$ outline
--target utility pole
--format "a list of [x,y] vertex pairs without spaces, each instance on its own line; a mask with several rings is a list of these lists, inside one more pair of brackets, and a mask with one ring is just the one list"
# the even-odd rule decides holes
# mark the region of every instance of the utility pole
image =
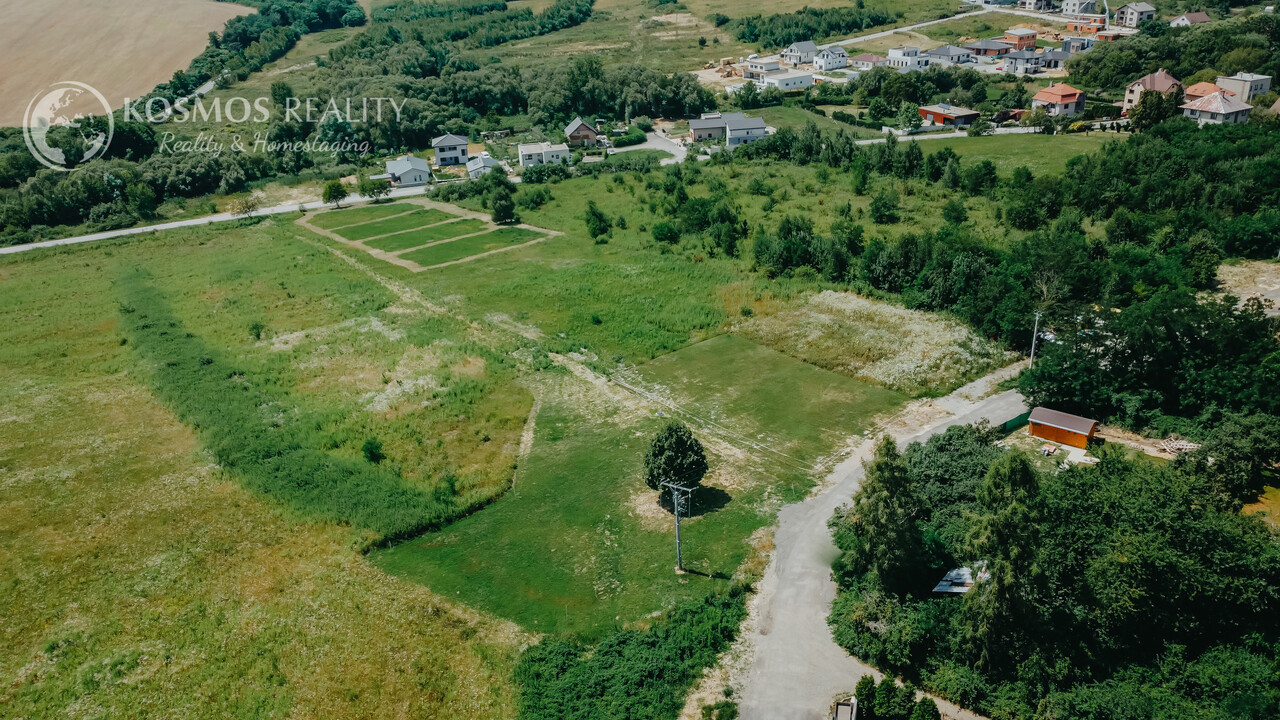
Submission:
[[1042,313],[1038,311],[1035,314],[1035,326],[1033,332],[1033,340],[1031,348],[1029,368],[1033,368],[1034,364],[1035,353],[1038,336],[1038,326]]
[[692,493],[693,488],[687,487],[671,482],[664,482],[660,485],[671,492],[673,504],[675,523],[675,530],[676,552],[677,560],[676,571],[681,573],[684,572],[682,561],[682,554],[680,534],[680,516],[681,504],[684,500],[684,496]]

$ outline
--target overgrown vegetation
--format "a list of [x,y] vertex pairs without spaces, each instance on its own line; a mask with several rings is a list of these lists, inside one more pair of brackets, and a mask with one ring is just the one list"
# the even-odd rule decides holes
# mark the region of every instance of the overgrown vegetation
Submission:
[[[1244,517],[1200,465],[1164,466],[1104,449],[1097,467],[1078,465],[1057,474],[1041,475],[1016,451],[994,447],[995,436],[984,428],[956,427],[902,453],[887,439],[867,466],[867,478],[852,503],[831,521],[842,555],[836,566],[841,589],[830,619],[837,640],[856,655],[923,683],[930,690],[993,717],[1147,718],[1182,713],[1199,716],[1268,717],[1280,709],[1280,697],[1270,679],[1280,667],[1276,652],[1280,546],[1258,517]],[[962,597],[930,595],[931,587],[948,569],[963,565],[990,573]]]

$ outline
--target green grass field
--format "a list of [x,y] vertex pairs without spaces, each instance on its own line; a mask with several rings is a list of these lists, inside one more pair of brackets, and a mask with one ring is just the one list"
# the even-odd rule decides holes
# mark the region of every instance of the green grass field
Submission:
[[349,240],[358,241],[413,229],[445,221],[456,216],[436,209],[422,208],[407,214],[336,230],[337,234]]
[[323,212],[310,219],[312,224],[319,228],[333,230],[360,223],[369,222],[415,210],[418,206],[407,203],[395,203],[391,204],[372,204],[359,207]]
[[637,399],[639,407],[605,406],[571,382],[544,393],[544,404],[538,416],[533,451],[521,470],[513,490],[501,502],[443,530],[374,554],[377,566],[535,630],[591,632],[642,618],[653,610],[724,585],[750,551],[749,535],[769,522],[774,507],[800,498],[813,481],[802,467],[831,451],[839,438],[866,428],[873,415],[890,411],[903,399],[900,395],[829,373],[732,336],[723,336],[665,356],[638,369],[647,388],[662,395],[662,386],[699,414],[733,430],[729,441],[750,449],[744,440],[772,445],[792,456],[768,452],[712,454],[707,489],[698,495],[696,516],[681,522],[685,564],[703,575],[674,575],[673,521],[642,481],[642,459],[646,444],[671,412],[665,405]]
[[1127,133],[1106,133],[1095,132],[1060,135],[1019,134],[957,139],[929,139],[926,134],[918,139],[925,152],[934,152],[936,148],[948,144],[966,160],[992,160],[1003,172],[1007,172],[1020,165],[1028,167],[1034,174],[1059,173],[1065,168],[1067,160],[1075,156],[1097,150],[1105,143],[1127,137]]
[[383,238],[366,243],[370,247],[391,252],[402,250],[482,231],[491,226],[485,221],[471,218],[467,218],[428,227]]
[[506,227],[489,232],[435,245],[404,254],[403,257],[425,267],[460,259],[545,237],[542,233],[522,228]]

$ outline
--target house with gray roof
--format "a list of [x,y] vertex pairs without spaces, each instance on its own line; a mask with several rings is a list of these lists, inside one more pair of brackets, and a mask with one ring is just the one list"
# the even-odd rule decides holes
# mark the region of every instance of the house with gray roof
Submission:
[[749,143],[767,136],[767,128],[763,119],[748,117],[738,111],[728,113],[704,113],[700,118],[690,120],[691,137],[696,142],[717,140],[724,137],[726,147],[730,148]]
[[453,134],[446,134],[433,139],[432,146],[435,153],[435,161],[438,166],[465,164],[468,159],[467,155],[468,137]]
[[1072,57],[1072,53],[1064,50],[1048,50],[1040,53],[1042,66],[1043,70],[1064,70],[1066,61]]
[[1155,7],[1145,2],[1128,3],[1115,12],[1115,18],[1116,24],[1127,27],[1137,28],[1141,23],[1155,18]]
[[385,173],[369,176],[373,179],[387,180],[394,185],[403,187],[424,185],[432,181],[432,175],[430,165],[426,160],[410,155],[406,155],[385,162]]
[[955,65],[961,64],[973,61],[973,52],[966,48],[949,45],[945,45],[940,47],[925,51],[925,55],[929,57],[931,60],[944,62]]
[[1003,41],[990,39],[983,39],[967,44],[963,47],[971,51],[974,55],[992,57],[1001,57],[1012,50],[1012,45]]
[[1020,50],[1008,53],[1004,57],[1004,67],[1007,72],[1018,74],[1032,74],[1040,72],[1043,66],[1041,54],[1030,50]]
[[471,179],[476,179],[483,175],[496,169],[501,171],[501,163],[485,152],[478,156],[472,157],[466,164],[468,175]]
[[792,44],[782,51],[781,56],[782,60],[794,66],[812,62],[819,49],[815,43],[811,41],[801,41]]

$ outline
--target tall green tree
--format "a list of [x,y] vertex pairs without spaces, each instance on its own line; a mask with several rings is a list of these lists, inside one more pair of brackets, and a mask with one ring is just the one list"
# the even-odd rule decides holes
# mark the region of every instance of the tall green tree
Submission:
[[845,532],[850,534],[840,542],[846,551],[840,562],[849,574],[873,573],[885,589],[892,592],[907,592],[921,573],[922,541],[916,518],[918,503],[908,474],[907,465],[893,438],[886,436],[878,443],[873,458],[863,464],[865,478],[850,507],[845,512]]
[[700,484],[708,469],[708,465],[704,448],[686,425],[677,421],[672,421],[659,431],[651,443],[644,461],[646,485],[652,489],[659,490],[663,497],[669,497],[669,490],[663,487],[663,483],[673,483],[689,487]]

